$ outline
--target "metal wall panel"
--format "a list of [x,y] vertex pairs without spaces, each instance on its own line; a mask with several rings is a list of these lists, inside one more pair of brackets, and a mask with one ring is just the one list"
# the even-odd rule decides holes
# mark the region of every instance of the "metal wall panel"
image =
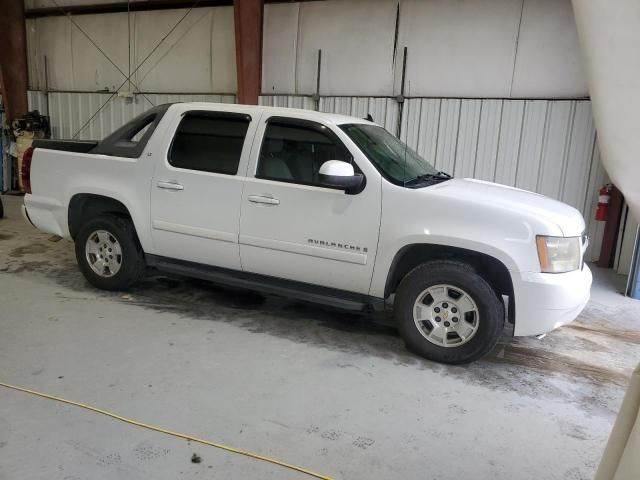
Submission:
[[102,139],[122,125],[153,106],[165,103],[198,101],[222,103],[235,103],[235,95],[195,94],[137,94],[134,99],[114,96],[94,118],[85,126],[86,122],[92,117],[109,98],[112,94],[106,93],[49,92],[47,102],[47,95],[40,91],[28,91],[29,110],[36,109],[45,114],[49,114],[51,120],[52,138],[72,138],[77,134],[77,139]]
[[397,102],[393,98],[375,97],[321,97],[319,110],[325,112],[336,113],[355,117],[364,118],[369,114],[373,117],[374,121],[393,132],[397,130],[398,114],[399,110]]
[[498,156],[498,150],[501,128],[501,123],[503,107],[503,100],[483,100],[481,104],[480,124],[478,128],[478,137],[476,151],[476,158],[484,158],[487,160],[483,162],[474,161],[474,172],[472,177],[483,180],[491,180],[495,177],[496,171],[496,164]]
[[629,275],[633,259],[634,248],[636,244],[636,235],[638,231],[638,224],[634,219],[630,213],[628,205],[625,203],[622,216],[613,268],[617,271],[618,274]]
[[320,2],[297,2],[265,5],[262,91],[266,93],[289,94],[311,94],[316,92],[318,50],[323,49],[319,92],[324,95],[359,95],[392,96],[400,93],[404,47],[408,48],[406,86],[408,95],[424,97],[563,98],[585,97],[588,92],[573,14],[571,0],[463,0],[453,1],[431,0],[336,0]]
[[461,105],[462,100],[458,99],[442,99],[440,108],[438,132],[435,154],[433,161],[434,166],[440,170],[449,172],[453,172],[455,167],[455,160],[458,137]]
[[296,108],[303,109],[316,110],[315,102],[312,98],[307,96],[287,95],[276,95],[270,96],[264,95],[259,97],[259,105],[278,107]]

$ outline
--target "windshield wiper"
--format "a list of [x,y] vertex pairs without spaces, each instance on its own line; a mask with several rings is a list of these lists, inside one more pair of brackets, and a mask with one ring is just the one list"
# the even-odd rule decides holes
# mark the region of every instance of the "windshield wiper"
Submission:
[[423,174],[405,182],[404,185],[413,185],[417,184],[421,182],[436,181],[444,181],[453,178],[451,175],[445,172],[440,171],[434,174]]

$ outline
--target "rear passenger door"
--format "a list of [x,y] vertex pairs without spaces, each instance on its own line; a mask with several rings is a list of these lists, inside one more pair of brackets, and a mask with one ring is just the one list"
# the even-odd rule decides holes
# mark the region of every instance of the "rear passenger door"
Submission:
[[240,264],[238,243],[240,204],[248,157],[257,119],[251,117],[249,109],[234,106],[227,111],[188,110],[178,114],[168,132],[175,132],[175,136],[166,138],[164,148],[159,152],[153,152],[156,166],[151,186],[151,218],[154,253],[161,256],[239,270]]

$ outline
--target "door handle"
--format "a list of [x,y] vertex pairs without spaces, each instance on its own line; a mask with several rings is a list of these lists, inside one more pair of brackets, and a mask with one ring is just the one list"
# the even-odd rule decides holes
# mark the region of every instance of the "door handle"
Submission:
[[157,187],[162,189],[173,190],[184,190],[184,186],[181,184],[176,182],[164,181],[158,181],[157,183]]
[[248,200],[253,203],[256,203],[270,205],[279,205],[280,201],[279,200],[272,197],[256,195],[249,195]]

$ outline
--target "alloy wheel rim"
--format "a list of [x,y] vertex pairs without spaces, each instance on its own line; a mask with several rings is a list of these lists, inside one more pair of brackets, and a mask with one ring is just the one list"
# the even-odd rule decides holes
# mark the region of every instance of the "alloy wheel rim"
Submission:
[[101,277],[108,278],[112,277],[120,271],[123,259],[121,246],[117,239],[109,232],[105,230],[96,230],[89,235],[86,242],[85,249],[85,253],[88,264],[95,273]]
[[446,348],[458,347],[468,342],[476,335],[480,322],[479,310],[475,301],[466,291],[459,287],[447,284],[437,284],[429,287],[421,292],[414,303],[413,316],[416,327],[423,337],[431,343]]

